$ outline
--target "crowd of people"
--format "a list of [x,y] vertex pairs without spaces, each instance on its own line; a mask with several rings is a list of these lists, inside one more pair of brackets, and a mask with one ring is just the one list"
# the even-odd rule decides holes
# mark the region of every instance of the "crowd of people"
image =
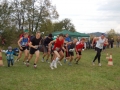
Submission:
[[[19,41],[18,39],[19,53],[17,59],[16,58],[15,62],[19,61],[22,56],[22,53],[24,53],[24,57],[23,62],[28,68],[31,60],[34,54],[35,54],[34,64],[33,65],[35,69],[37,66],[38,61],[40,57],[40,53],[42,50],[43,54],[41,61],[43,62],[47,62],[50,61],[50,68],[52,69],[57,68],[57,64],[60,64],[62,66],[61,60],[62,61],[63,59],[65,64],[67,60],[68,61],[68,65],[72,65],[72,61],[74,60],[76,65],[77,64],[78,64],[81,58],[82,54],[82,50],[84,50],[86,41],[85,38],[81,38],[79,41],[77,38],[74,38],[72,41],[67,33],[66,35],[61,34],[55,39],[54,40],[52,34],[49,34],[47,37],[43,38],[42,37],[40,32],[38,31],[37,31],[35,36],[32,36],[32,38],[29,37],[29,32],[23,32],[25,33],[21,36],[20,37]],[[103,35],[102,33],[100,37],[95,37],[93,38],[91,46],[95,48],[96,52],[96,54],[94,58],[93,59],[92,64],[95,65],[95,60],[98,59],[98,65],[101,66],[100,58],[101,56],[101,51],[105,48],[103,47],[109,45],[109,40],[105,37],[104,33]],[[15,55],[13,51],[12,52],[12,47],[9,47],[8,50],[7,55],[8,65],[10,68],[10,61],[12,66],[13,64],[13,55]],[[118,37],[118,48],[119,46],[120,40]]]

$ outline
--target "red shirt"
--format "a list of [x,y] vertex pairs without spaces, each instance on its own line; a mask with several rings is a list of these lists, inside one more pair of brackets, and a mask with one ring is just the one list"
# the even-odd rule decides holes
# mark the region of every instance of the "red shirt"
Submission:
[[104,46],[107,46],[107,44],[104,44]]
[[84,45],[85,44],[80,42],[77,46],[76,44],[76,50],[79,51],[82,49],[83,49]]
[[96,40],[95,41],[94,39],[93,44],[96,44]]
[[57,38],[55,43],[54,46],[53,50],[55,50],[57,48],[62,48],[63,44],[64,44],[64,40],[61,40],[60,42],[59,38]]
[[[20,38],[24,36],[24,34],[22,34],[21,33]],[[30,40],[30,35],[28,37]]]

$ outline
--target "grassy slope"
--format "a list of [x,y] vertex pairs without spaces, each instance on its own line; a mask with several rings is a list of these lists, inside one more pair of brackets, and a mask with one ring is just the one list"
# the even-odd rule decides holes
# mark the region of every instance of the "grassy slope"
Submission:
[[[39,60],[37,69],[34,69],[33,66],[33,61],[34,57],[31,61],[31,63],[30,67],[25,67],[27,66],[23,65],[22,60],[22,58],[20,62],[14,63],[16,64],[12,67],[8,68],[5,60],[5,56],[3,55],[5,67],[0,67],[0,90],[120,90],[120,60],[119,62],[120,56],[120,49],[114,48],[116,49],[109,49],[106,51],[102,52],[101,63],[102,63],[102,67],[99,67],[96,60],[96,65],[94,66],[93,67],[91,62],[94,57],[95,53],[95,51],[91,50],[87,50],[83,52],[83,55],[81,60],[78,65],[73,64],[72,66],[68,66],[68,65],[63,63],[63,66],[58,66],[58,68],[54,70],[51,70],[48,63],[43,63],[40,61]],[[113,56],[114,66],[108,66],[107,63],[108,62],[105,58],[106,56],[106,52],[109,52],[113,54]]]

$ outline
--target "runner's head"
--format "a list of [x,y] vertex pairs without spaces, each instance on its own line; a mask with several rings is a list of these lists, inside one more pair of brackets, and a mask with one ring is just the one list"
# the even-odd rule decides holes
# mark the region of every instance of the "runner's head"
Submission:
[[24,36],[26,39],[29,35],[29,33],[28,32],[24,32]]
[[81,41],[83,44],[85,42],[85,38],[81,38],[80,42]]
[[66,38],[66,35],[63,35],[64,39]]
[[9,51],[12,51],[12,47],[10,45],[8,48]]
[[24,36],[26,39],[29,35],[29,31],[30,30],[26,29],[24,31]]
[[65,36],[68,37],[70,35],[66,34]]
[[64,40],[64,35],[63,34],[59,34],[59,40],[61,40],[59,41]]
[[51,38],[53,37],[52,34],[49,34],[48,37]]
[[104,33],[102,33],[101,36],[102,39],[106,38],[105,37]]
[[36,34],[36,38],[39,39],[41,35],[40,31],[37,31]]
[[74,37],[73,42],[75,45],[78,41],[78,39],[76,38],[75,39]]

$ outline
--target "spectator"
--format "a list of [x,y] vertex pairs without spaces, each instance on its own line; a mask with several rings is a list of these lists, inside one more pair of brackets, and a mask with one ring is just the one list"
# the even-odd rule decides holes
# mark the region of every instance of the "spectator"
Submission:
[[118,36],[116,40],[116,47],[119,47],[120,45],[120,36]]
[[114,39],[112,37],[110,41],[111,48],[113,48]]
[[68,34],[66,34],[66,36],[65,41],[70,42],[71,40]]

